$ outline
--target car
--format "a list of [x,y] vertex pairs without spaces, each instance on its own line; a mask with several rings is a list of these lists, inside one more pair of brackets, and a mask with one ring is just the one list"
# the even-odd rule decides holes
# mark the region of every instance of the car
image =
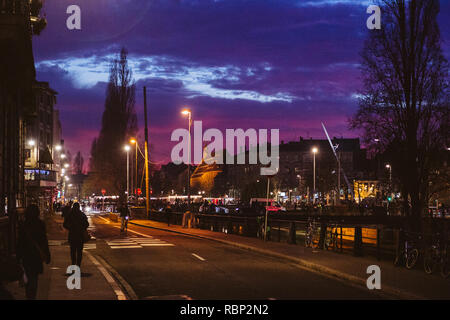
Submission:
[[286,208],[281,206],[282,205],[276,204],[272,204],[274,205],[265,206],[265,209],[269,212],[275,213],[286,212]]

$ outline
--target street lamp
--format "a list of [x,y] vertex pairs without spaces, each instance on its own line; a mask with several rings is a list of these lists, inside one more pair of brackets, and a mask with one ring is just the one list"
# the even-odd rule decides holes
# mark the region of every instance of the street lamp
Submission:
[[32,139],[28,141],[28,145],[31,147],[34,147],[36,143],[34,139],[33,141]]
[[[392,168],[390,164],[386,164],[385,168],[389,169],[389,189],[390,197],[392,200]],[[389,216],[389,200],[388,198],[387,205],[387,213]]]
[[67,163],[65,163],[64,166],[64,168],[69,168],[69,164]]
[[128,204],[129,190],[129,153],[130,149],[131,149],[129,145],[125,145],[124,150],[126,151],[127,155],[127,187],[126,191],[127,197],[127,202]]
[[184,109],[181,113],[184,115],[188,115],[188,125],[189,131],[188,150],[188,182],[187,186],[188,200],[188,210],[190,210],[190,162],[191,154],[190,156],[191,150],[191,128],[192,118],[192,114],[191,110],[187,109]]
[[317,147],[313,147],[312,149],[313,157],[313,203],[315,203],[316,184],[316,176],[315,169],[316,167],[315,162],[315,158],[317,151],[318,153],[318,149]]
[[133,190],[136,189],[137,189],[138,185],[138,172],[137,174],[138,168],[138,148],[139,148],[137,139],[133,138],[131,138],[130,141],[131,144],[135,144],[135,176],[133,180],[136,187],[135,189],[133,185]]
[[56,145],[55,148],[56,151],[61,151],[62,150],[62,146],[60,145]]

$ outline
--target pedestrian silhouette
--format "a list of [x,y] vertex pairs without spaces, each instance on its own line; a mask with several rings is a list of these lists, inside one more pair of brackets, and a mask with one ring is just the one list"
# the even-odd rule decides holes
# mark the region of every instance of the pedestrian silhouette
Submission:
[[25,220],[19,225],[17,251],[17,257],[21,263],[24,269],[25,277],[26,298],[32,300],[36,299],[38,284],[38,276],[43,273],[43,262],[49,265],[51,257],[48,244],[45,225],[39,218],[39,209],[37,205],[30,205],[25,212]]
[[83,251],[83,247],[85,240],[85,234],[89,225],[88,220],[86,216],[80,209],[80,203],[74,203],[70,214],[67,216],[63,225],[69,232],[68,236],[68,240],[70,245],[70,252],[72,265],[76,265],[81,267],[82,255]]

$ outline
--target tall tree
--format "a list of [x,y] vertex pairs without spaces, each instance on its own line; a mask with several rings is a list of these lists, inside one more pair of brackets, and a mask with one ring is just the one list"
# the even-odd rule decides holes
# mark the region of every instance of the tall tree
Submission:
[[132,75],[132,70],[128,65],[127,54],[127,50],[123,48],[118,57],[113,62],[110,69],[109,81],[106,92],[105,107],[102,118],[102,127],[98,138],[93,141],[91,151],[90,173],[85,188],[85,193],[99,193],[103,188],[106,189],[108,194],[123,195],[126,188],[126,155],[123,148],[128,142],[130,138],[136,135],[137,129],[137,119],[135,109],[135,85]]
[[74,174],[82,174],[83,172],[84,160],[83,156],[82,156],[80,151],[78,151],[74,160],[73,165],[74,171],[73,169]]
[[350,121],[351,128],[363,130],[364,142],[371,148],[377,148],[389,154],[392,167],[400,182],[403,199],[403,207],[406,215],[412,217],[413,227],[420,228],[420,217],[429,200],[429,186],[432,173],[436,172],[445,153],[449,129],[449,109],[448,64],[442,53],[440,35],[437,17],[440,9],[439,0],[381,0],[380,4],[382,11],[382,25],[380,30],[371,30],[362,52],[362,71],[364,87],[356,114]]

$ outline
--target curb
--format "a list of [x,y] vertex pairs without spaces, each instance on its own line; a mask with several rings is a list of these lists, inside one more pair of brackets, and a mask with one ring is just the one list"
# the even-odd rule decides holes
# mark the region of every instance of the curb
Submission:
[[[127,300],[139,300],[138,296],[132,288],[124,278],[108,263],[100,256],[99,255],[95,255],[96,259],[100,262],[115,279],[124,290],[125,295],[130,299]],[[90,253],[93,255],[95,254]]]
[[[340,279],[345,280],[360,286],[366,287],[366,279],[358,277],[315,263],[310,262],[306,260],[275,252],[235,242],[199,235],[157,227],[139,224],[131,221],[129,223],[137,226],[166,231],[184,235],[218,242],[243,249],[278,258],[296,263],[310,270],[314,271]],[[402,299],[415,300],[423,300],[427,298],[410,293],[401,291],[390,286],[383,285],[382,287],[383,293]]]

